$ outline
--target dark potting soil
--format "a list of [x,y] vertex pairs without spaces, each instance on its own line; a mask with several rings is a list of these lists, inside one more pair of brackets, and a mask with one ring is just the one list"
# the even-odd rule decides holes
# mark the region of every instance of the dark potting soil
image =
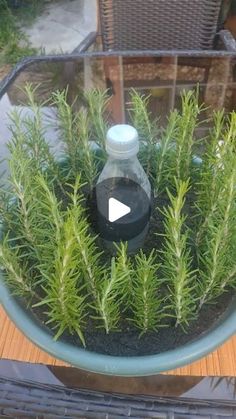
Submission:
[[[121,331],[111,332],[108,334],[102,329],[95,329],[93,324],[90,319],[87,324],[86,330],[83,331],[86,344],[86,349],[90,351],[113,356],[139,356],[156,354],[179,347],[187,343],[193,342],[206,333],[214,324],[218,322],[223,315],[226,309],[233,301],[234,296],[229,292],[222,295],[216,303],[203,306],[200,312],[197,320],[191,321],[185,333],[179,326],[175,328],[175,321],[171,322],[165,327],[161,328],[156,332],[149,332],[140,336],[140,332],[129,325],[124,324]],[[78,336],[68,334],[64,332],[60,340],[70,343],[78,347],[84,348]],[[34,313],[40,321],[44,323],[46,319],[41,307],[34,308]]]
[[[218,300],[217,304],[208,305],[203,307],[197,320],[190,323],[187,333],[184,333],[182,329],[170,323],[168,327],[159,329],[158,332],[149,332],[141,336],[137,329],[133,330],[127,328],[121,332],[112,332],[107,334],[102,330],[93,330],[88,326],[84,334],[86,345],[86,349],[95,352],[108,355],[119,356],[136,356],[156,354],[178,347],[195,340],[201,335],[207,332],[208,329],[221,317],[232,300],[230,293],[226,293]],[[80,340],[76,336],[64,335],[63,339],[79,347],[82,347]]]
[[[136,356],[156,354],[178,347],[195,340],[201,335],[207,332],[220,318],[224,313],[226,309],[233,299],[232,293],[229,292],[222,295],[216,303],[203,306],[197,319],[191,322],[185,332],[179,326],[175,328],[175,319],[169,320],[167,325],[156,332],[149,332],[140,336],[140,331],[135,328],[131,324],[124,320],[122,323],[122,330],[107,334],[103,329],[96,329],[93,322],[89,318],[86,326],[86,330],[83,331],[86,344],[86,349],[98,353],[116,356]],[[163,231],[163,216],[161,211],[152,211],[149,231],[143,247],[143,251],[149,253],[154,247],[160,249],[163,239],[162,235]],[[96,206],[93,196],[85,202],[85,205],[92,231],[96,233]],[[68,334],[64,333],[60,339],[79,347],[83,347],[78,336]],[[152,209],[156,208],[157,206],[161,209],[168,204],[168,200],[165,195],[152,201]],[[191,194],[186,201],[185,210],[189,216],[189,223],[193,224],[192,209],[191,204],[194,198]],[[101,239],[97,238],[97,245],[104,250],[103,261],[109,262],[111,255],[110,250],[104,249]],[[34,312],[41,322],[45,323],[46,320],[43,307],[36,307]]]

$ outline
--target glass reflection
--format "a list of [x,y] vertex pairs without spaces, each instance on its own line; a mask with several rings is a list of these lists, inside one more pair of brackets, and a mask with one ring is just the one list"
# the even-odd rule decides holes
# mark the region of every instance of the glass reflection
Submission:
[[181,91],[199,88],[199,102],[205,104],[206,108],[201,117],[201,123],[196,131],[196,138],[205,137],[211,125],[211,116],[213,111],[224,108],[227,113],[236,108],[235,57],[167,57],[140,56],[136,57],[123,56],[91,56],[57,59],[48,62],[46,57],[40,61],[33,62],[20,71],[14,81],[9,83],[3,97],[0,89],[0,153],[2,157],[7,156],[8,152],[6,146],[9,136],[9,113],[16,108],[21,110],[23,115],[30,114],[30,110],[26,103],[24,88],[26,83],[30,83],[33,87],[37,87],[36,98],[38,103],[44,103],[43,111],[46,135],[50,143],[56,145],[57,134],[48,123],[48,118],[54,114],[53,105],[50,94],[56,90],[68,89],[68,102],[76,109],[87,105],[81,93],[93,88],[106,89],[110,98],[108,107],[110,123],[116,123],[129,122],[130,98],[130,91],[134,88],[144,95],[149,97],[149,112],[154,118],[159,117],[159,127],[165,126],[168,114],[174,108],[180,109]]
[[201,93],[199,100],[209,106],[208,115],[215,109],[225,108],[227,112],[235,108],[235,58],[227,57],[153,57],[149,56],[139,57],[103,56],[105,57],[88,56],[60,61],[43,61],[30,64],[18,74],[14,82],[9,85],[6,92],[11,106],[20,106],[25,100],[25,95],[22,89],[26,82],[38,87],[37,98],[39,102],[49,100],[50,106],[50,95],[54,90],[67,88],[70,103],[75,103],[79,106],[84,105],[81,96],[82,92],[92,88],[107,89],[111,99],[110,103],[111,119],[115,122],[124,122],[128,117],[129,95],[130,89],[134,88],[146,95],[150,95],[150,113],[161,116],[161,125],[165,124],[165,117],[173,107],[179,107],[179,97],[182,90],[195,89],[198,84]]
[[236,377],[203,377],[189,376],[157,375],[145,377],[136,377],[130,378],[105,376],[80,370],[76,368],[68,367],[51,366],[32,364],[21,362],[5,360],[0,360],[0,376],[21,381],[29,381],[41,383],[49,385],[65,386],[66,387],[124,394],[171,397],[190,399],[236,401]]

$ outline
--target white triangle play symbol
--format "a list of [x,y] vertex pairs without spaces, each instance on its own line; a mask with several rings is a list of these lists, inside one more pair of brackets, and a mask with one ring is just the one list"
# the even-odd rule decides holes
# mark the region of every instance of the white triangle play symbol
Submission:
[[113,222],[130,213],[131,212],[131,208],[114,198],[110,198],[109,201],[109,205],[108,218],[110,222]]

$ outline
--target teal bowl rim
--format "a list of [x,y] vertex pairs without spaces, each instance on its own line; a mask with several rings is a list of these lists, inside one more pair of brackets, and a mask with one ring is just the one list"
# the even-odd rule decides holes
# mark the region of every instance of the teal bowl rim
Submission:
[[152,375],[177,368],[193,362],[206,355],[211,352],[233,335],[236,333],[236,300],[235,298],[223,314],[212,328],[203,334],[196,340],[192,342],[168,351],[158,354],[142,356],[126,357],[111,356],[89,351],[59,340],[55,341],[47,329],[43,327],[30,310],[21,306],[15,297],[11,295],[8,288],[4,282],[4,274],[0,271],[0,301],[9,317],[27,338],[47,353],[75,367],[89,371],[108,375],[125,376],[137,376]]
[[[61,341],[54,341],[52,335],[43,328],[33,315],[31,311],[21,306],[16,299],[10,293],[8,288],[4,282],[4,274],[0,270],[0,302],[10,318],[26,337],[47,353],[72,365],[79,368],[90,371],[109,375],[126,376],[138,376],[151,375],[180,367],[195,361],[211,352],[233,335],[236,333],[236,298],[229,306],[219,320],[215,323],[211,329],[200,336],[198,340],[166,352],[154,355],[130,357],[118,357],[100,354],[83,349]],[[47,57],[30,57],[22,60],[4,80],[0,84],[0,99],[7,89],[19,73],[33,63],[39,62],[67,60],[69,56],[63,55],[58,55]],[[95,52],[97,53],[87,53],[71,56],[70,59],[80,59],[88,56],[101,57],[115,55],[127,55],[127,53]],[[191,51],[191,54],[196,56],[207,55],[212,56],[227,55],[227,53],[211,51],[202,53]],[[157,56],[170,55],[176,55],[176,51],[166,53],[166,51],[160,51],[152,54]],[[181,55],[189,56],[189,51],[182,51]],[[228,51],[228,56],[236,55],[236,54]],[[137,56],[143,54],[135,52]]]

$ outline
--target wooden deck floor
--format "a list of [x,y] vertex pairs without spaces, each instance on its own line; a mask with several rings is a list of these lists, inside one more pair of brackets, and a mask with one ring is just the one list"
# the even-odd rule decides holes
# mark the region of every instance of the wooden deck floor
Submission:
[[[36,363],[40,363],[50,365],[66,365],[65,363],[50,356],[38,348],[27,339],[14,325],[9,319],[1,306],[0,309],[0,358]],[[201,376],[207,375],[216,376],[236,376],[236,335],[215,351],[199,361],[181,368],[168,372],[168,374]]]

